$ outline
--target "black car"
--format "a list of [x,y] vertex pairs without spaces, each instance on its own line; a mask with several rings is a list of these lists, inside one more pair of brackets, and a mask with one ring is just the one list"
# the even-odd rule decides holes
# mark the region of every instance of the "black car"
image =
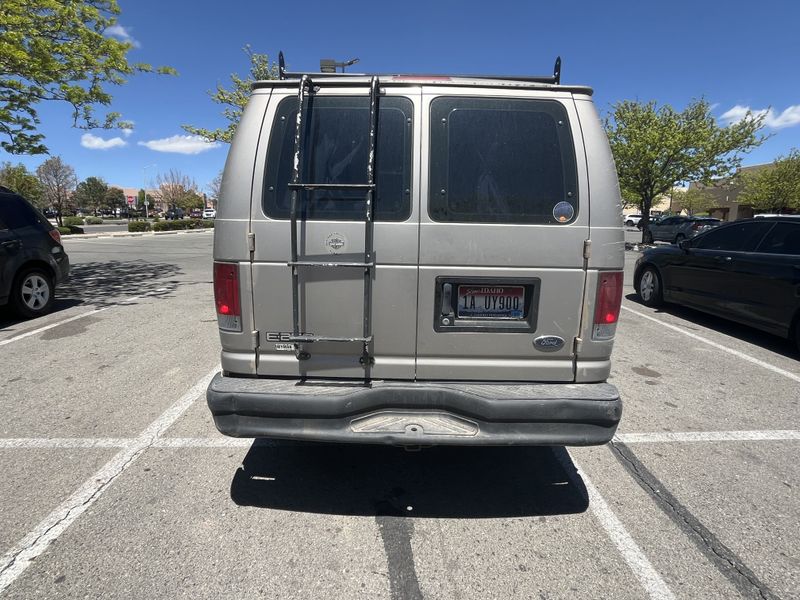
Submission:
[[172,220],[183,219],[185,215],[185,211],[181,208],[173,207],[168,210],[165,214],[165,219]]
[[50,311],[54,302],[56,285],[65,279],[69,272],[69,259],[61,243],[59,233],[42,214],[23,198],[7,189],[0,187],[0,305],[10,304],[19,315],[29,318],[40,316]]
[[675,246],[647,249],[636,263],[633,285],[645,305],[656,306],[664,302],[673,302],[736,321],[795,341],[800,350],[800,220],[779,217],[744,220],[723,225],[700,234]]

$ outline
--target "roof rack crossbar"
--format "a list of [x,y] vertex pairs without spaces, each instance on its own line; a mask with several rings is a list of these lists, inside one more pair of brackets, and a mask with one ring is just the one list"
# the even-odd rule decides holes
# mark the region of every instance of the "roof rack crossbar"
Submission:
[[[473,79],[479,79],[513,81],[519,81],[535,83],[543,83],[556,85],[560,85],[561,75],[561,58],[559,55],[555,61],[554,68],[552,76],[526,76],[475,74],[455,75],[461,77]],[[362,77],[369,77],[374,74],[346,72],[325,73],[321,72],[291,72],[286,70],[283,52],[279,52],[279,77],[281,80],[288,79],[300,79],[304,76],[310,77],[318,81],[321,79],[342,79]],[[401,75],[399,74],[378,74],[380,77],[389,78],[393,75]]]

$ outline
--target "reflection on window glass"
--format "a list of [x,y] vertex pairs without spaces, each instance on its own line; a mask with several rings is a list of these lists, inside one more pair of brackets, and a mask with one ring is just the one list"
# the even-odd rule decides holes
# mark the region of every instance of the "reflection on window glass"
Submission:
[[[367,97],[320,97],[311,97],[304,113],[305,124],[301,150],[301,183],[367,184],[367,167],[369,155],[369,102]],[[387,97],[379,99],[378,131],[376,151],[376,188],[374,206],[376,220],[405,220],[410,214],[411,117],[413,108],[409,99],[395,97]],[[265,213],[272,218],[289,218],[292,191],[287,187],[292,177],[297,100],[288,97],[279,105],[271,134],[267,163],[264,200]],[[297,215],[307,219],[334,220],[362,220],[365,214],[365,192],[361,190],[317,190],[302,192],[305,198]]]
[[577,211],[577,180],[573,145],[566,112],[560,103],[553,101],[464,98],[444,97],[433,100],[431,107],[431,169],[430,216],[437,221],[522,223],[559,223],[552,210],[560,203],[567,202],[572,208],[569,222]]
[[773,254],[777,254],[800,255],[800,224],[788,223],[777,223],[759,246],[758,251]]

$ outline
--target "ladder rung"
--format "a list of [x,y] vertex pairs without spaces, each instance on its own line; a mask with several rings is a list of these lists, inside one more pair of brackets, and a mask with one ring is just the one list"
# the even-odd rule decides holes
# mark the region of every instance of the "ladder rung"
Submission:
[[288,341],[302,343],[325,342],[347,342],[372,343],[372,336],[366,337],[335,337],[327,336],[305,335],[293,336],[289,335]]
[[375,190],[375,184],[363,183],[346,184],[330,183],[289,183],[288,185],[289,189],[320,190]]
[[375,266],[375,262],[364,263],[366,262],[335,262],[313,261],[296,261],[287,263],[288,266],[313,267],[338,267],[361,268],[371,268]]

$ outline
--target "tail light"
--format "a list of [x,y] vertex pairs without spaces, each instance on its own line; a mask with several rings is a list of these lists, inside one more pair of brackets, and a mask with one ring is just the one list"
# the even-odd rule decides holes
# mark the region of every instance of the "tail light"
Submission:
[[219,328],[228,331],[242,331],[240,292],[237,263],[214,262],[213,273],[215,302]]
[[61,235],[58,229],[54,228],[48,231],[49,234],[52,239],[57,243],[61,244]]
[[606,340],[614,337],[620,311],[623,286],[623,271],[600,272],[595,303],[595,311],[592,338],[596,340]]

